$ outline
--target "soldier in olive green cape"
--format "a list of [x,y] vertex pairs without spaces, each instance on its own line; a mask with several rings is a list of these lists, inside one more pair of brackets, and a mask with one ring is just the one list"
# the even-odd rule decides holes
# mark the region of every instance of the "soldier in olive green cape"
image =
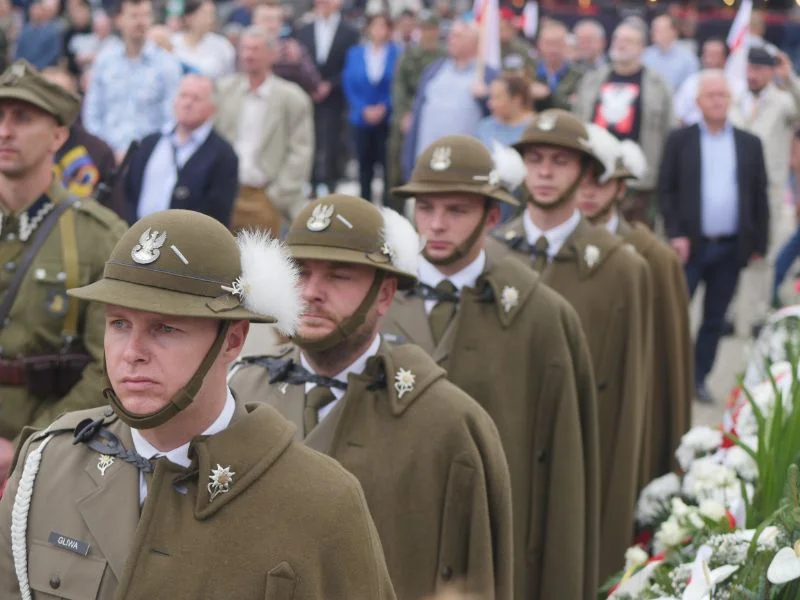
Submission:
[[[100,387],[102,378],[102,341],[104,322],[101,306],[68,298],[66,289],[91,283],[101,277],[104,264],[115,244],[126,229],[126,224],[113,213],[90,199],[81,199],[65,209],[47,235],[24,274],[6,321],[0,326],[0,438],[13,441],[25,425],[46,426],[63,412],[95,406],[103,400],[92,392]],[[21,263],[47,216],[63,204],[74,200],[52,174],[53,157],[57,148],[43,149],[42,127],[47,127],[54,140],[66,141],[70,126],[79,113],[79,99],[64,89],[47,81],[26,61],[17,61],[0,76],[0,100],[8,126],[8,144],[18,149],[12,158],[6,157],[1,167],[4,198],[0,200],[0,299],[23,267]],[[10,116],[16,106],[36,128],[37,138]]]
[[[539,276],[510,256],[504,258],[484,249],[485,233],[499,221],[499,203],[519,204],[509,191],[521,183],[525,170],[520,158],[511,148],[497,148],[495,156],[472,137],[456,135],[439,139],[420,155],[409,183],[394,192],[415,198],[415,221],[420,232],[428,241],[419,271],[421,285],[399,294],[383,323],[384,334],[421,345],[447,373],[450,380],[476,399],[489,413],[499,428],[511,473],[515,530],[515,571],[514,598],[545,600],[552,598],[594,599],[596,593],[599,508],[599,473],[596,402],[588,349],[575,309],[543,283]],[[453,298],[441,290],[449,283]],[[441,326],[438,321],[442,310],[447,311]]]
[[673,454],[682,436],[690,428],[693,391],[693,356],[689,317],[689,298],[683,269],[675,252],[660,240],[646,227],[640,224],[630,225],[618,211],[619,202],[626,192],[625,180],[642,176],[646,167],[646,160],[640,148],[633,141],[617,142],[619,156],[617,167],[605,184],[601,184],[593,177],[587,177],[578,191],[578,201],[583,214],[594,224],[603,226],[633,246],[649,265],[653,284],[653,334],[651,346],[653,366],[650,376],[650,400],[649,421],[641,472],[641,485],[678,468]]
[[[622,567],[622,557],[632,541],[640,456],[647,405],[647,382],[644,374],[651,309],[649,272],[645,261],[613,235],[583,219],[576,206],[575,192],[587,169],[596,168],[610,173],[615,163],[615,156],[609,158],[581,121],[573,115],[560,109],[551,109],[538,114],[516,147],[526,160],[528,207],[522,216],[497,229],[494,236],[521,260],[541,273],[543,281],[570,302],[578,313],[589,344],[598,400],[600,455],[600,557],[599,576],[601,582]],[[601,164],[596,155],[604,156]]]
[[510,600],[518,597],[512,589],[513,560],[511,494],[508,468],[497,429],[488,414],[470,397],[447,380],[445,372],[421,348],[408,344],[393,346],[380,339],[379,318],[389,309],[398,286],[406,290],[415,284],[420,241],[410,223],[390,209],[380,209],[360,198],[332,194],[307,206],[294,221],[287,236],[288,249],[300,264],[306,311],[292,345],[280,350],[275,356],[245,358],[234,370],[229,383],[239,398],[266,402],[298,425],[298,440],[334,458],[359,478],[385,551],[389,571],[399,600],[420,600],[453,584],[486,600]]
[[99,282],[69,292],[77,298],[106,304],[106,387],[93,392],[112,406],[65,414],[44,431],[25,430],[15,469],[0,503],[0,597],[151,600],[158,598],[225,598],[244,600],[394,599],[381,546],[358,482],[337,463],[294,441],[294,427],[270,407],[238,402],[226,387],[227,368],[244,343],[250,321],[271,322],[291,332],[301,309],[296,269],[279,244],[260,234],[244,234],[236,241],[224,225],[198,212],[171,210],[150,215],[134,225],[115,246]]

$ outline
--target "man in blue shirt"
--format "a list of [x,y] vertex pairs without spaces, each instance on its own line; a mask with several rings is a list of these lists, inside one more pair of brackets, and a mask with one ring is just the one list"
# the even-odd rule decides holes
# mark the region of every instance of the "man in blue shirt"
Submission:
[[28,61],[39,70],[56,65],[62,53],[62,28],[55,19],[57,5],[50,0],[45,1],[37,0],[29,9],[29,22],[24,25],[17,43],[16,54],[16,59],[24,59]]
[[651,26],[651,36],[654,43],[644,51],[642,60],[645,65],[658,73],[668,82],[674,93],[685,80],[699,69],[699,62],[696,56],[677,43],[678,33],[676,24],[669,15],[661,15],[654,19]]

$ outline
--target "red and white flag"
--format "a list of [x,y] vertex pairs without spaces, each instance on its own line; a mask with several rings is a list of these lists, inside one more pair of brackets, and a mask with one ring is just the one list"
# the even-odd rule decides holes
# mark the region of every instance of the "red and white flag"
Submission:
[[501,55],[499,29],[500,18],[499,11],[499,0],[474,0],[473,10],[473,14],[477,24],[480,29],[481,43],[481,54],[480,59],[483,65],[498,70],[501,68]]
[[529,1],[525,4],[522,15],[522,30],[525,37],[529,39],[535,38],[538,29],[539,11],[538,2],[534,0],[533,1]]
[[747,57],[750,45],[750,23],[753,6],[752,0],[743,0],[729,31],[727,39],[729,50],[729,57],[725,66],[725,72],[735,100],[746,87]]

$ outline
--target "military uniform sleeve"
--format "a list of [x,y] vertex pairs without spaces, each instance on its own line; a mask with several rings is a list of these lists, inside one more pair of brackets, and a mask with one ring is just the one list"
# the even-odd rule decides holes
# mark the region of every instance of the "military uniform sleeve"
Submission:
[[[41,408],[36,414],[32,426],[37,427],[44,427],[51,424],[61,413],[99,406],[105,402],[102,393],[104,374],[103,368],[104,334],[105,325],[104,308],[101,304],[81,302],[80,332],[82,345],[93,360],[84,370],[81,378],[65,397],[55,402],[43,403]],[[102,226],[92,216],[78,215],[78,223],[89,226],[79,231],[80,252],[88,253],[92,257],[88,260],[81,259],[81,264],[91,264],[91,271],[88,283],[99,280],[102,276],[105,262],[110,256],[113,248],[127,228],[126,224],[105,208],[97,208],[109,212]],[[81,236],[88,236],[88,239],[81,240]]]
[[399,62],[392,85],[392,101],[394,108],[394,114],[397,119],[401,119],[406,114],[411,111],[413,98],[410,82],[411,55],[408,53],[404,53]]

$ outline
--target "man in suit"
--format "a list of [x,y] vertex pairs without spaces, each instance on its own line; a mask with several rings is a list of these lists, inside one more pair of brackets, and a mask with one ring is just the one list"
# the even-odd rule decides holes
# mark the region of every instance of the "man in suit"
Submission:
[[656,210],[655,190],[664,141],[672,126],[672,92],[665,80],[656,72],[642,65],[642,55],[647,38],[647,29],[639,19],[625,19],[614,32],[609,53],[610,63],[586,74],[579,85],[572,110],[586,121],[595,123],[607,129],[619,139],[630,139],[642,146],[649,168],[641,180],[630,185],[622,210],[623,214],[629,221],[643,222],[653,228]]
[[238,187],[237,174],[238,160],[232,146],[213,130],[213,116],[216,111],[213,80],[201,75],[191,74],[183,78],[174,102],[175,123],[160,133],[152,134],[144,138],[139,149],[132,157],[126,178],[126,194],[128,205],[128,219],[131,224],[149,214],[172,208],[190,209],[207,214],[228,226]]
[[740,270],[750,262],[762,260],[767,248],[769,209],[767,194],[767,178],[762,144],[757,137],[733,126],[727,118],[731,100],[727,82],[722,71],[704,72],[698,85],[698,105],[703,115],[702,123],[673,131],[667,139],[659,180],[660,207],[670,243],[683,263],[691,296],[701,281],[705,283],[704,315],[695,346],[695,391],[697,399],[704,402],[713,401],[704,383],[713,365],[726,311],[735,291]]
[[239,181],[241,185],[232,220],[232,228],[257,227],[279,233],[282,219],[291,220],[304,206],[303,186],[309,179],[313,163],[314,137],[311,101],[300,87],[277,76],[271,70],[276,57],[278,40],[256,25],[244,30],[240,40],[239,53],[242,72],[225,79],[219,83],[221,101],[216,123],[221,135],[234,145],[239,158]]
[[341,13],[341,0],[315,0],[315,16],[313,21],[299,30],[296,37],[315,59],[317,67],[323,80],[313,94],[314,106],[314,129],[317,142],[312,181],[315,192],[320,184],[324,184],[329,192],[334,192],[341,174],[342,142],[342,126],[346,105],[341,85],[341,79],[349,49],[359,43],[359,31],[343,21]]

